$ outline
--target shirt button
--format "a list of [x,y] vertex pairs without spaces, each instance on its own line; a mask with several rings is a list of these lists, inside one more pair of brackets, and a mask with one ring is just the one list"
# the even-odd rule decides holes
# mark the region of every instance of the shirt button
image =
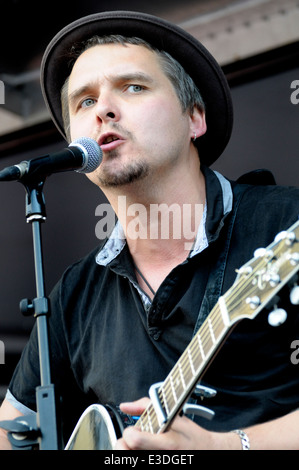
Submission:
[[161,332],[159,329],[155,328],[151,328],[150,330],[150,334],[155,341],[159,340]]

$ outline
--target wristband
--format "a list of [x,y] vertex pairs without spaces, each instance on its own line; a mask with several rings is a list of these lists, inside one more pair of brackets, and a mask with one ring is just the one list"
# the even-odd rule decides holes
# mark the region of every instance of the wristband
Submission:
[[249,439],[247,435],[244,431],[240,430],[234,430],[230,432],[232,432],[238,434],[241,440],[242,448],[242,450],[250,450],[250,443]]

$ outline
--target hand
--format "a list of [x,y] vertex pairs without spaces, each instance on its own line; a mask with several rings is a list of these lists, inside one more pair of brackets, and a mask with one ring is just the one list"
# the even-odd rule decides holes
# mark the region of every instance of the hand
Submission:
[[[122,438],[117,441],[115,449],[118,450],[180,450],[219,449],[231,448],[230,444],[234,441],[235,436],[230,433],[216,433],[205,430],[186,417],[177,416],[166,432],[159,434],[153,434],[142,431],[136,427],[129,427],[125,429]],[[123,413],[140,416],[149,403],[149,399],[144,398],[134,402],[121,404],[120,407]]]

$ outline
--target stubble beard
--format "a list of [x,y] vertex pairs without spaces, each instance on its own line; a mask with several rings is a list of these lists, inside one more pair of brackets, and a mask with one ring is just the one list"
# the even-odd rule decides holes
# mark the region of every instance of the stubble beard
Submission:
[[[114,188],[124,186],[143,179],[148,175],[149,171],[149,167],[147,163],[143,161],[132,161],[122,166],[121,168],[112,170],[109,167],[109,165],[106,167],[103,166],[102,171],[97,175],[98,179],[99,185],[104,188]],[[109,153],[108,158],[109,160],[116,159],[119,157],[117,148]]]

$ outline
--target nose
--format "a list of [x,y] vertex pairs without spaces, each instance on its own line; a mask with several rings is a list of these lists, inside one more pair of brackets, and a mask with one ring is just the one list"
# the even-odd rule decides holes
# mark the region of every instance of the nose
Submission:
[[97,104],[95,109],[97,117],[101,122],[114,121],[118,121],[120,117],[120,110],[115,98],[113,98],[111,93],[105,96],[101,95],[98,99]]

